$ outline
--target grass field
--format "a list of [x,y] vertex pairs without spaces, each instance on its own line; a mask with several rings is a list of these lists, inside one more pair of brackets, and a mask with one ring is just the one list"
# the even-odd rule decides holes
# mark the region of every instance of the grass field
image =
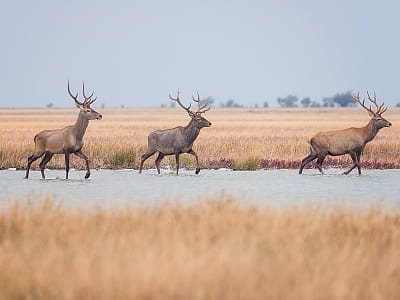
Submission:
[[59,207],[50,199],[31,204],[11,203],[0,210],[0,299],[237,299],[400,299],[400,213],[398,209],[388,211],[378,207],[371,207],[355,211],[344,207],[328,208],[307,206],[278,208],[263,206],[252,206],[229,199],[204,200],[191,205],[165,204],[158,206],[142,206],[117,209],[76,210]]
[[[0,299],[254,299],[400,299],[400,210],[371,206],[358,209],[342,207],[318,207],[310,205],[276,207],[268,205],[252,205],[236,199],[224,198],[206,199],[187,205],[166,202],[159,205],[141,205],[119,208],[76,209],[60,207],[54,199],[45,198],[27,203],[21,199],[2,205],[0,212]],[[205,115],[214,125],[203,129],[194,147],[204,167],[229,167],[244,170],[260,168],[297,168],[301,159],[308,154],[308,137],[319,131],[365,125],[370,119],[362,109],[213,109]],[[137,168],[141,154],[145,151],[148,134],[153,130],[188,124],[189,118],[180,109],[98,109],[103,115],[103,120],[90,122],[83,151],[92,159],[92,168]],[[23,168],[34,147],[33,136],[41,130],[59,128],[72,124],[77,116],[77,109],[0,109],[0,166]],[[382,130],[366,148],[363,159],[364,167],[377,168],[400,168],[400,109],[390,108],[386,116],[394,125]],[[343,166],[350,164],[347,157],[326,160],[326,165]],[[53,168],[64,168],[63,156],[57,156],[48,165]],[[195,163],[190,155],[183,155],[182,164],[192,168]],[[72,160],[72,166],[84,168],[83,162],[77,158]],[[174,165],[174,157],[164,159],[163,163]],[[154,158],[148,160],[146,167],[154,166]]]
[[[227,167],[242,170],[253,170],[259,168],[298,168],[300,161],[309,153],[308,138],[318,131],[340,129],[350,127],[362,127],[370,120],[364,109],[358,108],[300,109],[259,108],[255,109],[228,109],[214,108],[205,115],[213,124],[210,128],[203,129],[193,148],[199,155],[202,166],[208,168]],[[91,158],[91,168],[137,168],[141,157],[146,148],[148,134],[154,130],[186,125],[189,121],[187,114],[181,109],[160,108],[146,109],[99,109],[103,116],[103,120],[90,122],[85,138],[84,152]],[[26,166],[27,157],[32,154],[34,147],[33,138],[40,130],[61,128],[73,124],[77,118],[78,110],[73,108],[70,109],[0,109],[0,167],[5,168],[13,167],[22,168]],[[365,168],[400,168],[400,108],[390,108],[384,116],[393,123],[393,127],[382,129],[374,140],[367,145],[361,161]],[[325,159],[324,166],[347,166],[351,162],[347,156]],[[47,166],[50,168],[64,168],[63,156],[54,157]],[[181,166],[194,167],[195,162],[192,156],[186,154],[181,157]],[[79,168],[84,168],[84,162],[79,158],[72,156],[71,166]],[[174,167],[175,161],[174,156],[164,158],[162,165],[170,164]],[[145,167],[154,167],[155,156],[146,161]],[[38,166],[39,160],[33,164],[34,169]]]

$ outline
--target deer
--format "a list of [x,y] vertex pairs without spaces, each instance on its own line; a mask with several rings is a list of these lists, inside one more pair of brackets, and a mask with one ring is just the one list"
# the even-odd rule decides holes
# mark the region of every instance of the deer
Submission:
[[157,130],[151,133],[148,137],[148,149],[141,157],[139,172],[141,175],[144,162],[151,156],[157,152],[159,153],[155,161],[158,174],[160,174],[160,161],[167,155],[175,155],[176,163],[176,175],[178,175],[179,169],[179,158],[180,154],[185,153],[191,154],[195,157],[197,166],[196,169],[195,174],[200,173],[200,168],[198,156],[196,152],[192,148],[194,142],[197,138],[202,128],[211,126],[211,123],[201,115],[210,110],[207,103],[203,105],[200,102],[200,96],[197,91],[197,99],[192,96],[193,101],[198,105],[197,111],[190,110],[191,106],[191,102],[186,108],[181,102],[179,98],[179,89],[176,98],[173,98],[169,93],[169,99],[178,103],[188,114],[191,119],[187,126],[179,126],[171,129]]
[[361,173],[360,161],[361,155],[367,143],[373,140],[381,128],[392,126],[391,122],[382,117],[382,114],[387,111],[387,107],[384,107],[384,102],[379,106],[376,99],[376,95],[375,91],[373,100],[367,90],[368,100],[376,107],[373,109],[365,105],[365,99],[361,101],[359,94],[355,95],[352,94],[352,99],[368,112],[371,119],[366,126],[359,128],[352,127],[347,129],[323,132],[320,132],[315,135],[309,140],[311,153],[301,161],[301,165],[299,170],[299,174],[302,174],[303,168],[310,162],[317,159],[316,166],[323,175],[322,164],[327,155],[334,156],[349,154],[353,162],[351,168],[342,174],[347,175],[357,167],[359,176]]
[[97,99],[97,97],[93,99],[92,98],[94,92],[89,96],[85,95],[84,81],[82,85],[83,102],[78,101],[78,93],[75,95],[72,94],[68,80],[68,93],[75,103],[79,111],[78,117],[75,124],[61,129],[47,130],[42,131],[34,137],[35,149],[33,154],[28,159],[25,179],[28,179],[29,171],[32,163],[43,156],[44,156],[39,165],[42,177],[42,179],[45,179],[44,169],[46,165],[55,154],[64,154],[65,158],[66,174],[66,179],[68,179],[69,169],[69,162],[70,154],[74,154],[79,157],[85,160],[87,172],[86,171],[85,179],[89,178],[90,174],[89,161],[88,157],[81,151],[84,144],[83,138],[90,120],[102,120],[102,115],[90,107]]

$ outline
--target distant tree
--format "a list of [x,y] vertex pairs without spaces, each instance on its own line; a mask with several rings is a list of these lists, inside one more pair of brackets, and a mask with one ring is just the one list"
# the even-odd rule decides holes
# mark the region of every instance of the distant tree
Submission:
[[263,106],[265,108],[269,107],[269,103],[266,101],[264,101]]
[[233,99],[228,99],[224,104],[222,101],[221,106],[222,107],[233,108],[242,107],[244,106],[239,104]]
[[323,102],[322,106],[325,107],[334,107],[335,105],[334,100],[333,102],[333,97],[325,97],[323,98],[322,99],[322,104]]
[[280,96],[277,100],[278,104],[282,107],[297,107],[297,105],[298,97],[293,95],[289,95],[284,98],[280,98]]
[[101,108],[105,108],[105,104],[103,103],[102,102]]
[[335,104],[340,107],[344,107],[355,106],[356,104],[352,97],[350,90],[345,93],[339,93],[333,96],[332,99]]
[[51,108],[55,105],[51,102],[47,104],[46,106],[47,108]]
[[225,107],[235,107],[235,103],[236,104],[234,100],[232,99],[228,99],[226,102]]
[[171,108],[175,108],[176,104],[176,102],[175,101],[171,101],[169,105]]
[[321,104],[319,102],[313,101],[312,101],[310,105],[310,107],[321,107]]
[[308,97],[304,98],[299,102],[301,103],[303,107],[309,107],[311,103],[311,99]]
[[336,106],[341,107],[346,107],[355,106],[356,104],[352,98],[351,92],[349,90],[348,92],[342,93],[338,93],[331,97],[324,97],[322,100],[324,108],[325,107],[332,107]]
[[202,106],[203,105],[208,104],[209,107],[213,107],[213,106],[215,102],[215,98],[211,96],[206,96],[208,97],[201,98],[200,102]]
[[256,104],[255,103],[254,108],[258,108],[258,104]]
[[400,103],[399,101],[396,105],[396,107],[400,107]]

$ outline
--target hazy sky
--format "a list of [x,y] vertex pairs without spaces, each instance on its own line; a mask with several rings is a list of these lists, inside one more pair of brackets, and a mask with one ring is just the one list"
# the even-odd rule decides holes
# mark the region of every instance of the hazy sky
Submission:
[[169,103],[168,94],[180,89],[183,101],[187,102],[198,88],[201,96],[214,96],[217,104],[230,98],[245,106],[261,105],[265,101],[276,106],[276,98],[292,94],[318,101],[323,97],[350,90],[359,91],[364,95],[366,90],[376,91],[378,97],[390,106],[400,101],[399,77],[400,67],[400,1],[305,0],[191,1],[187,0],[149,1],[50,0],[24,1],[2,1],[0,11],[1,44],[0,51],[0,107],[42,107],[51,102],[57,107],[73,107],[73,101],[67,94],[67,79],[74,91],[80,90],[83,79],[88,91],[93,90],[98,97],[96,106],[158,106]]

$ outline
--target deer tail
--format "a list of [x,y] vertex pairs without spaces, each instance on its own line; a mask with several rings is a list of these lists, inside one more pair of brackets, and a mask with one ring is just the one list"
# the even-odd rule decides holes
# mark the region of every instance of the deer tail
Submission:
[[308,142],[310,146],[310,152],[316,152],[316,149],[314,147],[315,142],[315,138],[313,137],[309,139]]

